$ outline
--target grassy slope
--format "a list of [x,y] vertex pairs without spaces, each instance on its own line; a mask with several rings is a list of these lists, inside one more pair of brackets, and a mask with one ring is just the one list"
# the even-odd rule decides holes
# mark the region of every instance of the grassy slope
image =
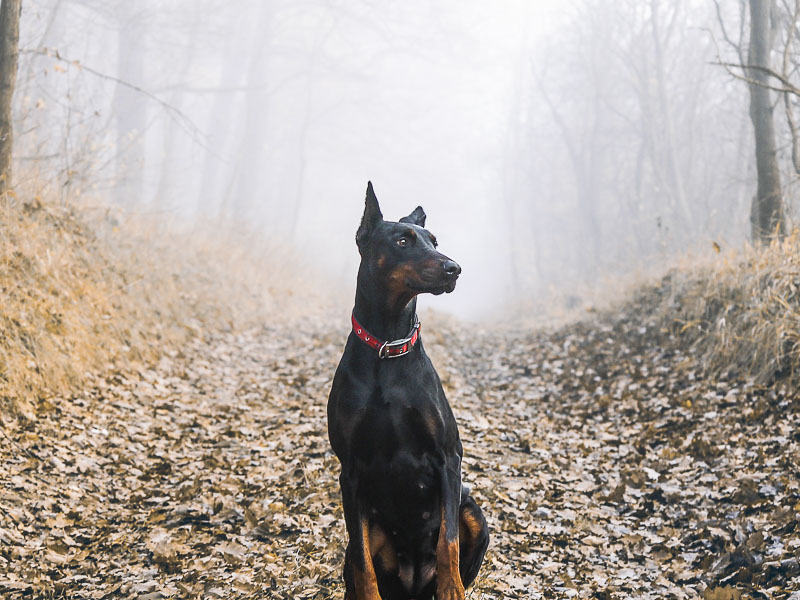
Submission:
[[[257,322],[277,307],[273,297],[285,295],[286,287],[301,285],[299,278],[273,268],[266,273],[240,239],[222,234],[176,234],[152,223],[119,225],[107,209],[98,218],[87,210],[59,207],[36,198],[27,200],[10,198],[0,202],[0,406],[0,413],[34,420],[39,400],[79,389],[88,372],[133,368],[156,361],[167,350],[175,349],[203,330],[225,330],[239,323]],[[273,294],[276,278],[282,282],[281,294]]]
[[750,249],[721,257],[713,263],[697,268],[672,269],[657,285],[640,288],[622,311],[654,329],[661,345],[687,350],[697,360],[707,378],[739,378],[763,385],[796,385],[800,376],[800,237],[796,232],[783,242],[760,249]]

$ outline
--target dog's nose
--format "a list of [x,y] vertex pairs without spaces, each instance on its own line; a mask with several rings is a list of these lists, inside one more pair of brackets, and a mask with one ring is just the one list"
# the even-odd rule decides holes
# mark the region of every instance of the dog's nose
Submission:
[[450,277],[457,277],[461,272],[461,267],[455,262],[451,260],[445,260],[443,263],[443,268],[446,274]]

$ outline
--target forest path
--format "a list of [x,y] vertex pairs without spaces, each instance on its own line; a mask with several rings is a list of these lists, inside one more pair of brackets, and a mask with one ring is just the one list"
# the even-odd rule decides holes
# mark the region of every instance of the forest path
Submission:
[[[800,417],[800,401],[774,390],[700,380],[691,356],[662,352],[645,327],[630,323],[622,316],[614,321],[572,326],[555,333],[481,331],[441,318],[424,319],[423,341],[441,376],[460,427],[464,450],[464,477],[487,516],[493,537],[484,567],[468,598],[633,598],[756,597],[800,600]],[[10,597],[125,598],[341,598],[340,575],[345,539],[337,482],[338,462],[329,450],[324,404],[348,330],[321,317],[195,341],[154,369],[96,379],[84,395],[39,404],[39,418],[23,427],[6,427],[0,453],[0,590]]]

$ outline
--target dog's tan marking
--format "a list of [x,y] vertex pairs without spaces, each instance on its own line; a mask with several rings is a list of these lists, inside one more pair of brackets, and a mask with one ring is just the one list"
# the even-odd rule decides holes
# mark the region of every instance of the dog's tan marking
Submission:
[[459,570],[459,542],[458,537],[450,541],[447,540],[447,525],[445,515],[445,507],[442,505],[440,528],[436,554],[437,558],[437,591],[436,596],[437,600],[464,600],[465,592]]
[[467,509],[462,511],[459,520],[459,536],[462,541],[471,543],[479,536],[482,531],[483,527],[481,522],[472,511]]
[[372,558],[380,557],[383,570],[390,572],[396,572],[398,568],[397,556],[393,545],[383,529],[378,524],[373,524],[369,530],[369,542]]
[[364,559],[365,563],[363,571],[360,565],[356,564],[353,565],[353,573],[355,592],[355,600],[381,600],[378,589],[376,574],[374,568],[370,546],[369,524],[367,518],[362,518],[361,523],[361,534],[364,551]]
[[416,281],[417,274],[413,265],[407,264],[403,264],[390,271],[386,283],[386,288],[389,292],[387,296],[387,308],[394,310],[401,308],[407,304],[416,293],[408,287],[408,281]]

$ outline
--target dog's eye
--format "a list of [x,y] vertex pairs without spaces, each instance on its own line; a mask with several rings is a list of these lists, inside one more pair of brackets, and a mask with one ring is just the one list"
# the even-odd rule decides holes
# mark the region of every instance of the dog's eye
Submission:
[[434,247],[434,248],[438,247],[438,242],[436,238],[432,235],[430,237],[432,244]]
[[397,240],[397,245],[401,247],[405,247],[409,245],[409,241],[406,237],[402,237]]

